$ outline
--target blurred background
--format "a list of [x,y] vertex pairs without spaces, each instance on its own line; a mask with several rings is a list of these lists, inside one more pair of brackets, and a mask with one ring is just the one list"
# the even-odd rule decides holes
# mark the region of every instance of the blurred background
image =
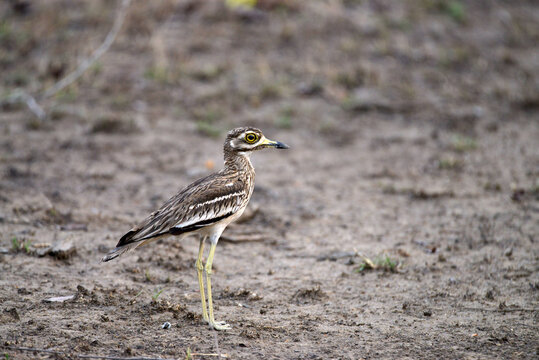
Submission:
[[[477,357],[530,358],[537,354],[539,193],[539,7],[534,1],[382,0],[281,0],[131,1],[5,0],[0,2],[0,287],[0,336],[7,356],[33,358],[22,346],[77,354],[144,355],[184,358],[188,349],[201,353],[225,352],[232,358],[368,358]],[[222,143],[228,129],[248,125],[259,127],[270,138],[290,144],[291,151],[258,153],[253,156],[258,181],[246,219],[224,232],[215,259],[217,318],[230,322],[235,329],[216,340],[201,323],[194,264],[198,242],[165,240],[102,267],[98,261],[125,231],[188,183],[222,167]],[[74,295],[60,303],[42,300]],[[165,320],[173,323],[169,331],[159,328]]]

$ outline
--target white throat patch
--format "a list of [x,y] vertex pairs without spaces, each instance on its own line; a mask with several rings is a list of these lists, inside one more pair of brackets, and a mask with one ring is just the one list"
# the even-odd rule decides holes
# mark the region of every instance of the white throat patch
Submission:
[[250,157],[252,153],[252,151],[240,151],[236,153],[239,154],[237,155],[243,156],[248,159],[250,159]]

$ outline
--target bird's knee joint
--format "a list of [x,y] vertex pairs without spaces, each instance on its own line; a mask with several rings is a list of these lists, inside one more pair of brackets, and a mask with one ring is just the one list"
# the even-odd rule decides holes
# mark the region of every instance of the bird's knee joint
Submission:
[[211,275],[212,274],[212,270],[211,267],[206,266],[205,265],[204,270],[207,275]]
[[204,267],[201,261],[197,260],[195,263],[195,266],[198,271],[203,271],[204,269]]

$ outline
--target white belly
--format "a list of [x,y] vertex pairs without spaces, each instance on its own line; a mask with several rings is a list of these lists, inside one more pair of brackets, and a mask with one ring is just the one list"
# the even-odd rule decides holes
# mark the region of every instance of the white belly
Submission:
[[231,216],[217,222],[211,226],[207,226],[200,230],[196,232],[205,238],[205,236],[209,237],[211,243],[217,244],[218,240],[222,233],[228,225],[232,222],[237,220],[243,213],[246,207],[245,206]]

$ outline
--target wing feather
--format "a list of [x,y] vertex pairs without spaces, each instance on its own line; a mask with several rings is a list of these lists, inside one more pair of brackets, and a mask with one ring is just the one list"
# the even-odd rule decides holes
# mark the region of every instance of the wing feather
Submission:
[[168,234],[176,235],[198,230],[230,216],[239,210],[244,202],[249,196],[241,179],[223,176],[218,173],[203,178],[187,187],[163,204],[161,208],[153,213],[147,218],[124,235],[117,244],[116,248]]

